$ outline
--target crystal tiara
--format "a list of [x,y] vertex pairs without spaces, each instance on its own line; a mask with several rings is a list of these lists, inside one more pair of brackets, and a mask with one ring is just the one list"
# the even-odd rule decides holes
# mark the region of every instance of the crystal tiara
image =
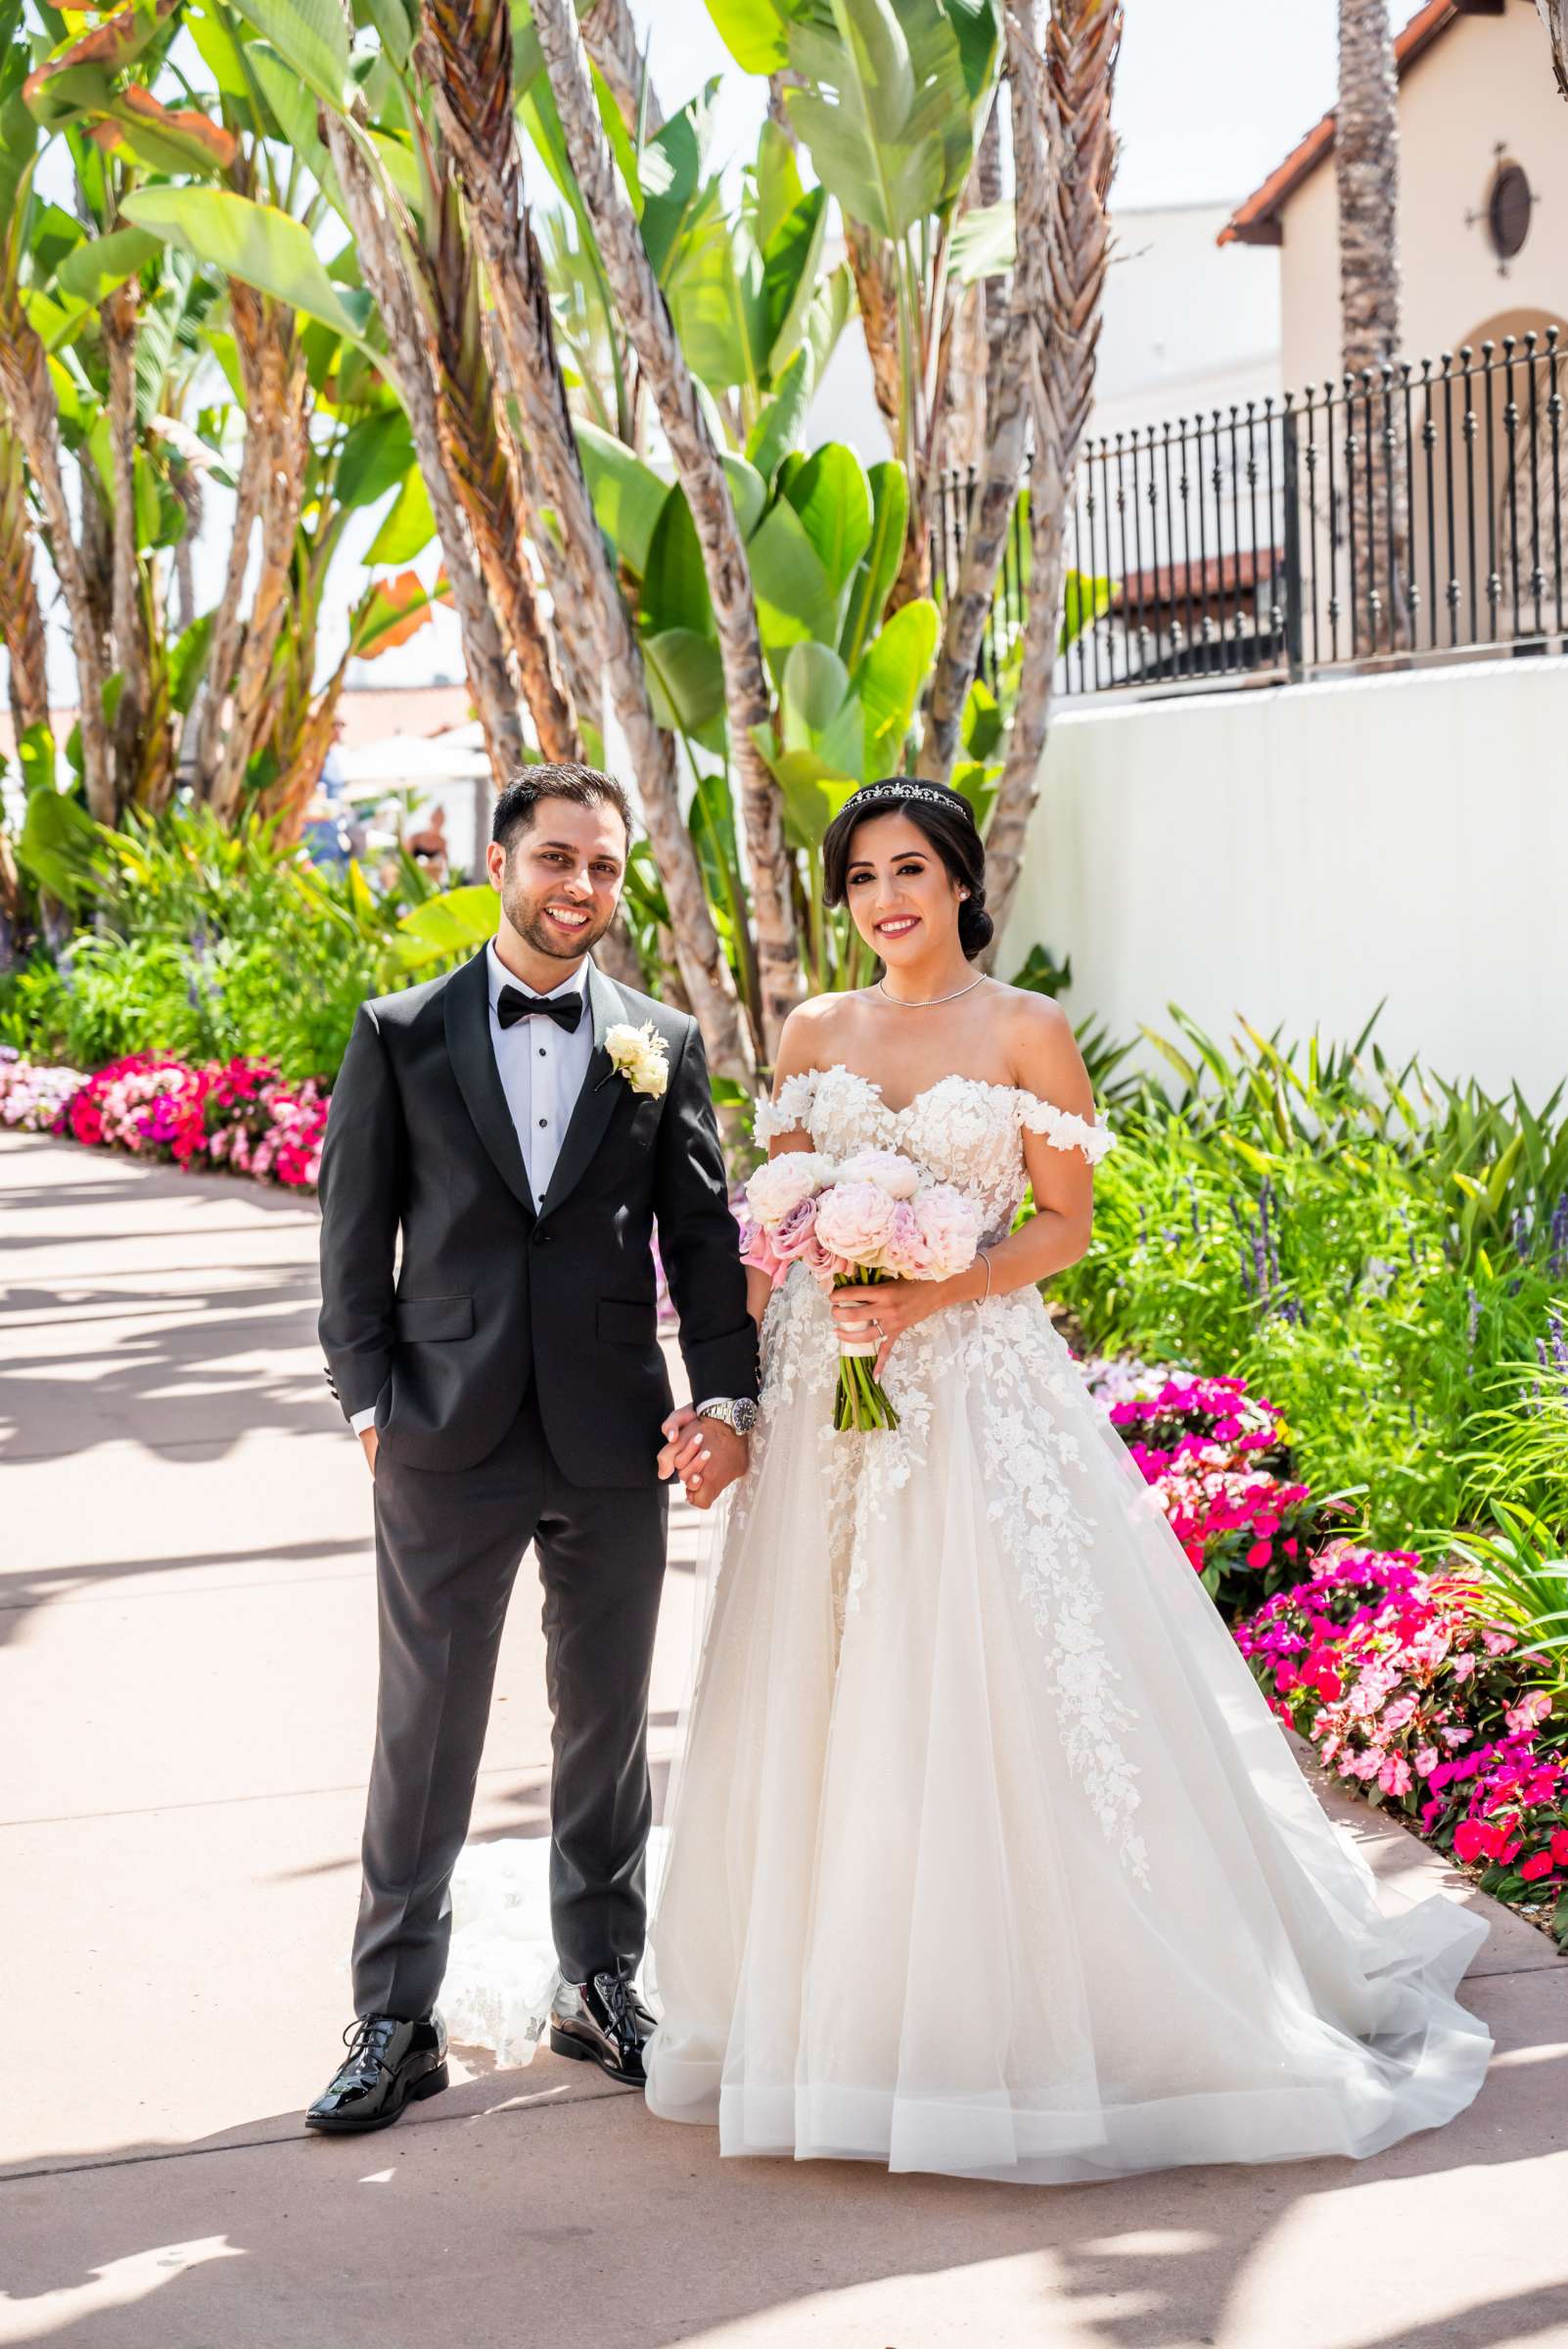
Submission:
[[920,801],[951,808],[955,804],[966,807],[968,804],[958,792],[924,783],[900,779],[889,779],[860,787],[850,796],[844,806],[848,808],[882,801]]

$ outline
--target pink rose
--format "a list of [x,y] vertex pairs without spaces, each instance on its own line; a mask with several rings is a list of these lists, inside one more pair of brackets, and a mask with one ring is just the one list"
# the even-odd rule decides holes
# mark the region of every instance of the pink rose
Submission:
[[896,1203],[884,1251],[884,1267],[899,1278],[917,1279],[929,1277],[930,1257],[918,1219],[907,1200],[900,1199]]
[[762,1224],[757,1223],[751,1227],[751,1238],[743,1253],[743,1263],[761,1270],[776,1285],[785,1268],[772,1246],[768,1232]]
[[945,1279],[965,1270],[973,1263],[982,1228],[981,1209],[951,1185],[937,1184],[918,1194],[912,1204],[930,1264],[929,1278]]
[[817,1206],[816,1236],[825,1250],[868,1270],[879,1267],[882,1248],[892,1225],[895,1204],[887,1192],[873,1182],[836,1183],[821,1193]]
[[817,1198],[813,1196],[801,1199],[773,1227],[770,1236],[773,1250],[782,1266],[803,1258],[808,1260],[820,1250],[815,1233]]

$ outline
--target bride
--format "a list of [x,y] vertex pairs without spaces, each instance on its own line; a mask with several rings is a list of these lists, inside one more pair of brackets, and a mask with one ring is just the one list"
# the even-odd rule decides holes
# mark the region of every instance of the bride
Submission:
[[[661,2020],[645,2051],[649,2107],[666,2120],[716,2124],[721,2153],[866,2159],[908,2169],[1037,2183],[1093,2179],[1174,2164],[1369,2154],[1460,2111],[1478,2091],[1492,2043],[1453,1994],[1486,1927],[1439,1897],[1383,1919],[1365,1862],[1326,1821],[1210,1599],[1046,1313],[1037,1284],[1082,1257],[1091,1232],[1091,1167],[1112,1145],[1061,1008],[971,967],[990,938],[981,839],[959,794],[897,779],[857,791],[824,836],[825,883],[884,966],[873,987],[806,1003],[790,1017],[757,1135],[777,1152],[896,1149],[983,1210],[982,1254],[958,1277],[822,1292],[804,1267],[750,1274],[764,1346],[761,1416],[722,1543],[650,1943]],[[897,1429],[834,1432],[839,1342],[870,1337]],[[681,1431],[678,1468],[703,1502],[700,1423]],[[1037,1212],[1013,1229],[1027,1184]]]

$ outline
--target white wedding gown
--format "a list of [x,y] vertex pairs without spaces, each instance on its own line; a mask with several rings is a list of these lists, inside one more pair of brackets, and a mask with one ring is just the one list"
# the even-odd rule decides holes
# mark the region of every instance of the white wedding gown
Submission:
[[[1093,2179],[1177,2164],[1371,2153],[1462,2110],[1481,2085],[1492,2041],[1453,1994],[1487,1928],[1442,1897],[1382,1918],[1366,1864],[1326,1820],[1222,1622],[1033,1289],[938,1313],[899,1339],[884,1373],[898,1430],[834,1433],[837,1346],[825,1298],[798,1266],[773,1294],[764,1324],[761,1418],[723,1542],[650,1937],[659,2028],[648,2050],[648,2104],[663,2118],[716,2125],[721,2153],[873,2159],[891,2167],[1035,2183]],[[894,1112],[868,1079],[839,1067],[790,1080],[759,1117],[760,1137],[800,1127],[828,1155],[894,1146],[981,1202],[992,1237],[1006,1232],[1026,1185],[1021,1127],[1097,1158],[1112,1136],[1021,1090],[952,1075]],[[496,1953],[542,1889],[542,1848],[495,1904],[469,1870],[453,1956],[469,2016],[521,2020],[529,2004]],[[505,1872],[518,1846],[498,1846],[483,1865]]]
[[[932,1315],[898,1342],[885,1370],[897,1432],[834,1433],[837,1350],[827,1303],[796,1267],[769,1302],[761,1424],[720,1561],[651,1942],[664,2018],[648,2051],[649,2104],[662,2117],[717,2124],[721,2152],[863,2158],[910,2169],[1035,2182],[1089,2179],[1171,2164],[1370,2153],[1462,2109],[1481,2085],[1491,2039],[1453,1995],[1486,1926],[1440,1897],[1384,1921],[1366,1865],[1326,1820],[1219,1614],[1032,1287]],[[1005,1234],[1027,1184],[1020,1127],[1098,1156],[1109,1134],[1022,1091],[953,1075],[893,1112],[870,1081],[842,1067],[787,1081],[759,1133],[804,1128],[826,1154],[892,1146],[981,1201],[991,1235]]]

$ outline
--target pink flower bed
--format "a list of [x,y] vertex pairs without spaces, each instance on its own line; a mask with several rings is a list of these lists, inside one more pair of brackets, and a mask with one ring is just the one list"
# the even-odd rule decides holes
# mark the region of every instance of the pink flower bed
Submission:
[[1227,1613],[1301,1578],[1330,1511],[1313,1501],[1307,1486],[1279,1473],[1288,1456],[1289,1433],[1281,1413],[1268,1400],[1247,1395],[1242,1380],[1098,1359],[1081,1365],[1090,1390],[1102,1402],[1205,1586]]
[[56,1129],[62,1113],[83,1081],[77,1071],[37,1065],[24,1061],[13,1046],[0,1046],[0,1127],[25,1131],[48,1132]]
[[0,1062],[0,1119],[11,1125],[67,1134],[88,1146],[113,1148],[188,1167],[223,1168],[289,1187],[315,1187],[330,1097],[316,1081],[288,1082],[265,1062],[242,1058],[195,1067],[170,1054],[137,1054],[113,1062],[85,1080],[74,1071],[39,1069],[16,1058]]
[[1521,1654],[1518,1632],[1489,1613],[1484,1589],[1467,1575],[1425,1572],[1415,1552],[1372,1550],[1322,1531],[1329,1512],[1315,1510],[1307,1487],[1288,1478],[1288,1431],[1276,1410],[1235,1379],[1209,1379],[1130,1361],[1098,1359],[1081,1364],[1198,1570],[1230,1620],[1234,1637],[1281,1719],[1310,1740],[1332,1773],[1480,1874],[1486,1891],[1540,1912],[1568,1948],[1568,1715],[1537,1684],[1538,1660]]

